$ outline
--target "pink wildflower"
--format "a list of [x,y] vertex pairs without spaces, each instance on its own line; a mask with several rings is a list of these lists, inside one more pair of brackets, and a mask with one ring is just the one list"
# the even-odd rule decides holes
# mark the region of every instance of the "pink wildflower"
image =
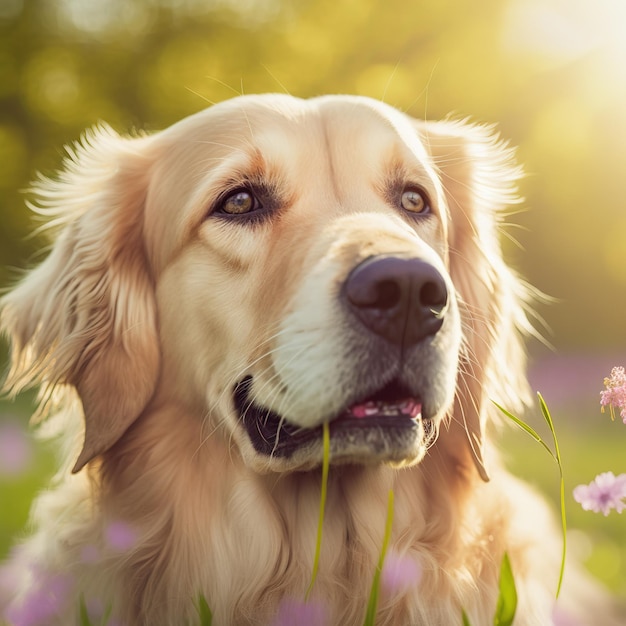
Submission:
[[129,550],[136,544],[137,538],[137,534],[135,530],[125,522],[119,521],[112,521],[105,529],[105,538],[108,545],[115,551],[122,552]]
[[328,622],[327,608],[321,603],[310,601],[300,601],[293,599],[284,599],[279,606],[278,612],[273,621],[271,626],[293,626],[297,624],[299,626],[325,626]]
[[604,383],[606,390],[601,392],[601,398],[600,402],[602,406],[602,411],[607,404],[610,410],[611,418],[614,419],[616,409],[620,409],[620,416],[626,425],[626,373],[624,367],[613,367],[610,378],[605,378]]
[[33,583],[26,596],[18,603],[12,605],[6,612],[5,617],[12,626],[46,626],[57,619],[67,600],[71,585],[69,577],[59,575],[53,576],[44,573],[39,574],[35,573]]
[[395,592],[402,592],[418,586],[422,577],[422,570],[421,566],[415,558],[407,555],[401,555],[391,551],[386,556],[382,571],[381,580],[382,585],[385,590]]
[[602,512],[606,517],[613,508],[620,514],[626,507],[626,502],[623,501],[626,496],[626,474],[621,474],[617,477],[611,472],[607,472],[599,475],[588,485],[580,485],[575,488],[573,492],[574,499],[581,504],[584,510],[590,510],[594,512]]
[[0,475],[11,476],[15,476],[27,470],[33,456],[32,443],[24,428],[14,422],[11,421],[0,424]]
[[554,609],[552,614],[553,626],[586,626],[570,612],[557,605]]

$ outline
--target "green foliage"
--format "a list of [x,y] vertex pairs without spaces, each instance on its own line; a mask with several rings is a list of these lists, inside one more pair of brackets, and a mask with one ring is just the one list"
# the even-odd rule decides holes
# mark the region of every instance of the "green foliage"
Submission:
[[517,593],[513,573],[508,555],[505,551],[501,565],[499,583],[499,593],[494,621],[494,626],[511,626],[514,619],[517,607]]
[[[494,618],[494,626],[511,626],[515,617],[517,606],[517,593],[513,573],[508,555],[505,551],[501,564],[499,580],[499,593]],[[462,626],[471,626],[470,620],[464,609],[462,609]]]
[[318,571],[323,531],[323,525],[327,496],[330,455],[330,430],[328,422],[324,422],[323,427],[323,457],[321,487],[320,503],[319,510],[318,525],[313,565],[310,583],[306,591],[305,600],[308,600],[310,594],[314,586]]
[[558,598],[560,593],[564,574],[567,545],[567,529],[565,495],[565,484],[561,457],[559,445],[555,430],[554,424],[549,410],[542,396],[538,393],[538,398],[540,406],[541,412],[548,426],[553,440],[555,451],[553,452],[536,431],[529,425],[515,416],[495,402],[494,403],[499,410],[536,441],[541,444],[557,464],[560,476],[560,505],[562,529],[562,538],[563,542],[562,553],[559,576],[555,597]]
[[533,438],[537,443],[541,444],[551,457],[557,462],[557,458],[551,449],[543,440],[539,434],[529,425],[494,401],[492,401],[495,406],[508,418]]
[[213,617],[210,608],[206,599],[202,594],[200,594],[197,601],[197,609],[200,621],[199,622],[199,626],[211,626]]
[[93,622],[89,616],[88,610],[86,604],[83,594],[81,594],[79,600],[79,622],[80,626],[107,626],[112,612],[112,606],[110,603],[97,623]]
[[88,612],[84,598],[85,597],[81,594],[79,602],[79,618],[80,626],[93,626],[89,617]]
[[375,571],[369,598],[368,599],[366,615],[364,622],[364,626],[374,626],[378,602],[380,586],[380,580],[391,535],[393,522],[394,506],[394,491],[390,490],[388,496],[388,503],[385,528],[381,550],[377,567]]
[[556,594],[557,599],[560,593],[564,574],[567,545],[567,528],[565,498],[565,484],[561,457],[559,445],[555,430],[553,421],[549,410],[541,394],[537,393],[542,414],[550,430],[552,436],[555,449],[555,458],[559,469],[560,477],[560,505],[563,543],[561,564]]

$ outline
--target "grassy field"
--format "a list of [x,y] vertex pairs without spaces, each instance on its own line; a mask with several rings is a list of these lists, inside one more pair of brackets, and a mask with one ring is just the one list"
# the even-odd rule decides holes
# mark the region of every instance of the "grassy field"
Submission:
[[[26,530],[29,508],[35,494],[45,487],[54,470],[54,460],[52,452],[48,445],[37,441],[27,429],[28,416],[32,405],[29,398],[21,398],[17,403],[11,403],[0,400],[0,436],[5,435],[4,445],[0,445],[0,454],[10,453],[16,444],[20,447],[20,459],[9,464],[0,460],[0,559],[6,556],[14,539]],[[23,429],[23,437],[15,441],[15,429]]]
[[[612,512],[608,517],[584,511],[571,497],[572,490],[577,484],[590,482],[599,472],[612,471],[616,474],[626,472],[626,456],[624,452],[626,441],[626,426],[619,421],[612,422],[607,414],[601,415],[597,403],[588,406],[562,407],[552,411],[563,460],[566,485],[566,504],[569,534],[569,549],[583,559],[590,571],[604,582],[619,595],[626,598],[626,517]],[[19,472],[0,474],[0,560],[7,555],[14,538],[25,532],[30,502],[35,494],[45,486],[54,469],[53,453],[50,449],[31,438],[32,455]],[[559,478],[557,466],[544,449],[515,426],[505,429],[502,438],[502,447],[509,466],[519,476],[535,484],[553,503],[558,514]],[[13,405],[0,401],[0,427],[9,423],[25,424],[29,408],[27,400]],[[552,441],[538,409],[525,417],[541,434],[547,443]]]

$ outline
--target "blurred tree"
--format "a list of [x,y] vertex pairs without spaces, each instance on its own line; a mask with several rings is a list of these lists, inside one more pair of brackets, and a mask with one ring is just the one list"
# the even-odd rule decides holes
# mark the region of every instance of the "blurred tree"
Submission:
[[530,175],[523,185],[529,211],[510,219],[524,228],[508,230],[525,250],[507,244],[507,251],[533,283],[563,301],[542,311],[554,333],[552,340],[558,348],[624,348],[626,333],[620,297],[626,290],[626,217],[622,208],[621,183],[626,163],[626,74],[615,58],[626,51],[615,33],[598,30],[626,17],[614,0],[598,0],[592,14],[577,0],[565,6],[557,0],[487,0],[483,2],[436,0],[408,3],[402,0],[112,0],[0,0],[0,285],[9,283],[11,266],[24,266],[43,242],[27,237],[32,228],[22,191],[38,170],[50,176],[60,164],[63,145],[78,138],[83,129],[103,119],[122,132],[159,129],[203,107],[242,92],[285,91],[304,97],[330,92],[354,92],[381,98],[419,117],[437,118],[452,113],[498,124],[504,136],[520,147],[519,154]]

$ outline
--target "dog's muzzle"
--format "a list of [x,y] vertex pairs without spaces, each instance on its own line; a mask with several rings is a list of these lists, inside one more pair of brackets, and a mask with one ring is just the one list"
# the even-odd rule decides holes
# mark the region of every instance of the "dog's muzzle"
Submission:
[[[349,382],[338,382],[332,393],[345,395],[345,403],[328,419],[331,437],[331,460],[335,463],[367,463],[388,462],[397,465],[419,461],[438,433],[432,417],[440,414],[445,400],[438,396],[433,400],[433,388],[442,386],[441,348],[435,344],[449,309],[450,296],[445,278],[436,266],[422,259],[395,255],[378,255],[367,258],[354,267],[343,282],[338,295],[346,320],[351,326],[349,357],[345,356]],[[255,401],[254,375],[248,375],[234,386],[234,404],[239,418],[256,452],[263,456],[288,461],[295,467],[308,466],[320,459],[322,424],[307,428],[298,424],[297,416],[283,415]]]

